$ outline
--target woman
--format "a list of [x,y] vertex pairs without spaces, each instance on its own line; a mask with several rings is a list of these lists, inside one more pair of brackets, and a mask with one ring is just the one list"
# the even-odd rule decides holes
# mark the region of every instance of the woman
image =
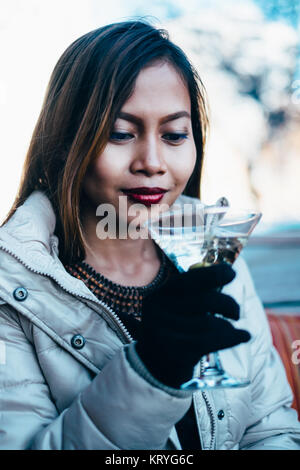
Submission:
[[[0,379],[1,395],[0,448],[8,449],[300,449],[300,430],[295,411],[290,408],[292,398],[282,365],[272,345],[266,318],[244,263],[238,259],[234,270],[224,265],[196,269],[180,275],[151,239],[122,237],[121,224],[134,222],[133,205],[138,202],[146,215],[160,203],[168,205],[197,201],[201,171],[207,124],[204,89],[199,78],[182,51],[169,40],[167,34],[142,20],[106,25],[81,37],[66,50],[54,69],[26,159],[18,195],[0,231],[1,265],[0,297],[1,301],[1,343],[5,350]],[[201,394],[183,390],[179,386],[196,372],[201,355],[220,349],[225,368],[235,375],[249,376],[252,384],[246,388]],[[114,208],[117,237],[99,235],[99,221],[103,223],[106,208]],[[242,290],[247,293],[242,317],[238,316]],[[216,294],[215,288],[224,286],[223,293]],[[206,315],[207,311],[225,316]]]

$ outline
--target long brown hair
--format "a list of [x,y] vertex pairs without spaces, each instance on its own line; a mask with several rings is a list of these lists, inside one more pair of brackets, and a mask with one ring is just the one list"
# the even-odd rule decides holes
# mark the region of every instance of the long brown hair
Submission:
[[81,185],[89,163],[104,150],[108,140],[118,113],[133,91],[136,79],[142,68],[159,59],[167,61],[174,66],[188,87],[191,100],[191,114],[193,134],[197,151],[197,163],[184,191],[186,195],[200,197],[200,182],[205,142],[208,127],[207,104],[204,87],[198,74],[182,50],[171,41],[166,30],[154,27],[147,21],[139,19],[107,25],[83,35],[70,45],[62,55],[56,65],[51,76],[39,118],[35,127],[25,160],[16,198],[2,225],[3,226],[36,188],[45,192],[51,202],[56,215],[56,225],[55,232],[59,239],[60,258],[63,263],[69,263],[76,259],[84,259],[84,236],[80,219],[80,207]]

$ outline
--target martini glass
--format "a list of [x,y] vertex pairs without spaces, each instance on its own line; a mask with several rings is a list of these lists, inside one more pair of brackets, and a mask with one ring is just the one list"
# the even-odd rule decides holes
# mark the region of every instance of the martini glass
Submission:
[[[206,267],[223,262],[227,262],[232,265],[247,242],[248,238],[259,221],[262,214],[244,211],[234,212],[230,211],[226,198],[221,198],[214,206],[205,206],[201,204],[188,205],[188,210],[184,210],[180,207],[173,207],[169,211],[161,213],[153,220],[147,222],[147,227],[152,238],[175,265],[181,273],[199,267]],[[203,390],[221,388],[243,387],[250,384],[248,379],[231,377],[222,367],[218,352],[214,352],[205,356],[201,363],[200,375],[181,385],[181,389],[190,390]]]

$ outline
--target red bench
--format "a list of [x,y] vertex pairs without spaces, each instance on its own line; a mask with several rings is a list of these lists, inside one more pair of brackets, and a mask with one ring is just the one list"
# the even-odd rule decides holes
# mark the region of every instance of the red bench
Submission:
[[271,330],[274,345],[282,359],[286,372],[288,380],[294,394],[294,398],[292,406],[297,410],[299,419],[300,421],[300,315],[293,315],[279,314],[275,313],[270,310],[267,310],[267,314]]

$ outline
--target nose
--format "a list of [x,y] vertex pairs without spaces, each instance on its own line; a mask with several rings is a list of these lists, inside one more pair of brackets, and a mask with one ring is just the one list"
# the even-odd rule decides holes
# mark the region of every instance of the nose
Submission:
[[166,163],[163,154],[163,152],[160,146],[160,143],[156,141],[155,137],[148,138],[139,145],[137,149],[131,165],[131,173],[141,173],[147,176],[151,176],[166,173],[167,169]]

